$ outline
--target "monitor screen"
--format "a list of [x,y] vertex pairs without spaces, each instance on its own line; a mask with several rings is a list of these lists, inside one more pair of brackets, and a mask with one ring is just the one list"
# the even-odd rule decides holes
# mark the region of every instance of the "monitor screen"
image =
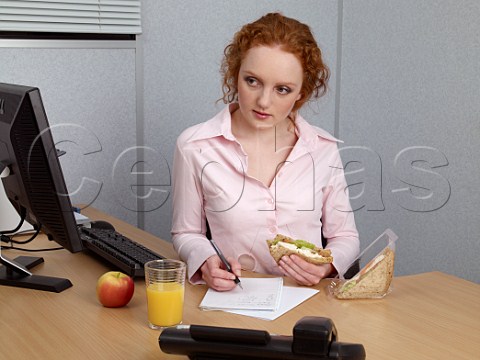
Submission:
[[[70,200],[58,158],[59,153],[55,146],[41,98],[39,89],[34,87],[0,83],[0,174],[3,170],[2,180],[6,195],[9,200],[20,216],[60,245],[72,252],[84,250],[77,228]],[[0,256],[4,267],[11,263],[4,256]]]

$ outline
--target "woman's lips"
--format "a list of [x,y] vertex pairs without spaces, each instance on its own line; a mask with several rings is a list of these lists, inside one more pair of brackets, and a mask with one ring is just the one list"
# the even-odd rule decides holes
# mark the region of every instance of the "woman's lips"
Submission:
[[254,110],[253,111],[253,112],[257,118],[261,119],[265,119],[269,117],[270,116],[271,116],[270,114],[261,112]]

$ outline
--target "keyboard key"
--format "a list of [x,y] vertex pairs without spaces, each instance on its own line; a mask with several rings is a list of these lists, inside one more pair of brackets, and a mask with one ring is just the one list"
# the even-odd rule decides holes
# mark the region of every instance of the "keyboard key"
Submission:
[[80,233],[84,246],[117,267],[121,271],[133,277],[144,277],[144,264],[150,260],[163,259],[163,256],[154,252],[146,247],[130,239],[118,232],[111,229],[89,228],[80,227]]

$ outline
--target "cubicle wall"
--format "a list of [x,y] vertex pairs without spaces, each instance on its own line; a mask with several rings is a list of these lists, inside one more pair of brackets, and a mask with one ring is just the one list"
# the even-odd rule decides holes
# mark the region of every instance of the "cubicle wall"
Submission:
[[[480,253],[479,223],[480,197],[477,184],[480,174],[478,155],[480,151],[480,21],[480,2],[473,0],[416,1],[412,0],[361,0],[357,1],[344,1],[339,125],[341,137],[349,147],[365,147],[357,155],[363,162],[363,173],[350,175],[350,184],[365,178],[369,180],[360,199],[353,201],[358,209],[356,218],[364,243],[373,238],[386,227],[390,227],[399,235],[397,273],[404,274],[438,270],[480,282],[480,267],[477,258]],[[354,194],[361,194],[358,185]]]
[[0,81],[40,86],[51,124],[73,123],[80,127],[64,127],[64,133],[71,137],[64,144],[70,151],[62,162],[75,202],[89,203],[166,239],[170,239],[171,213],[171,168],[175,139],[184,128],[208,119],[222,108],[219,68],[223,49],[241,25],[271,11],[280,11],[311,25],[332,71],[329,93],[318,102],[310,104],[303,111],[304,117],[343,139],[342,153],[363,248],[387,227],[399,235],[396,275],[438,270],[480,282],[480,268],[476,259],[480,251],[479,197],[476,185],[480,172],[476,155],[480,149],[479,102],[480,56],[480,3],[475,0],[434,0],[420,2],[412,0],[248,1],[191,0],[171,1],[143,0],[142,4],[143,32],[132,45],[76,48],[7,46],[0,40]]
[[58,148],[67,152],[59,158],[73,203],[93,204],[132,223],[136,222],[137,214],[119,205],[124,190],[129,188],[129,171],[135,162],[130,162],[129,167],[121,162],[124,171],[116,171],[116,178],[113,177],[115,162],[119,163],[118,159],[127,159],[122,154],[127,147],[136,145],[136,86],[135,63],[136,55],[135,42],[106,42],[35,40],[0,40],[0,82],[12,83],[39,87],[49,122]]

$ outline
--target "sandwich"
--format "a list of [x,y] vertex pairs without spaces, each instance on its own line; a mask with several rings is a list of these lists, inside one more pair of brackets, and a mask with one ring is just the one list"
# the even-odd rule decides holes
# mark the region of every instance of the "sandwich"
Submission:
[[284,255],[290,255],[294,254],[297,255],[306,261],[315,264],[323,264],[332,263],[333,259],[330,249],[322,249],[307,241],[303,240],[295,240],[284,235],[277,234],[275,238],[267,241],[270,253],[274,260],[278,263]]
[[393,277],[394,267],[394,251],[388,247],[387,247],[373,259],[358,273],[354,277],[339,285],[337,289],[334,292],[337,299],[353,299],[380,298],[386,295],[389,289]]

